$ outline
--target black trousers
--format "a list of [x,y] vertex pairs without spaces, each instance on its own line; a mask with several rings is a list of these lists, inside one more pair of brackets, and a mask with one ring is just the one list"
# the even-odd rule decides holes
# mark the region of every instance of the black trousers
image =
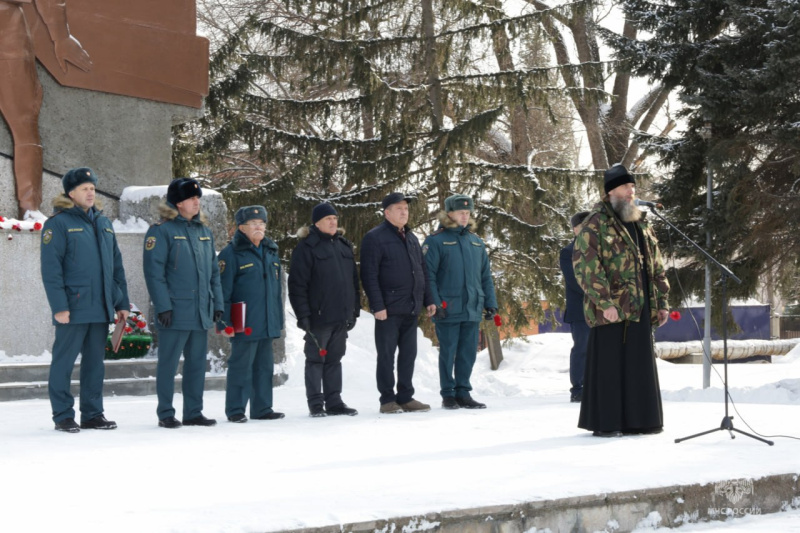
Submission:
[[[375,338],[377,354],[377,366],[376,375],[381,404],[392,402],[403,404],[413,399],[414,390],[412,380],[417,350],[417,337],[418,315],[391,315],[385,320],[375,320]],[[395,353],[397,353],[397,388],[395,394],[395,384],[394,363]]]
[[[311,332],[317,340],[317,344],[307,332],[304,338],[305,342],[304,350],[305,356],[305,383],[307,399],[309,408],[317,406],[331,408],[339,406],[343,403],[341,398],[342,384],[342,370],[341,359],[345,355],[347,335],[346,325],[343,323],[338,325],[314,329]],[[328,352],[324,357],[320,355],[320,347]]]

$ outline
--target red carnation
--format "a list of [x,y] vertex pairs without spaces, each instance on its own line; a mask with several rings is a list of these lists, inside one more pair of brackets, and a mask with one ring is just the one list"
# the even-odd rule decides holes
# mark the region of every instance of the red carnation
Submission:
[[497,327],[503,326],[502,325],[502,320],[499,314],[495,314],[494,317],[494,322]]
[[40,221],[39,223],[38,221],[34,223],[33,230],[35,230],[37,231],[42,229],[42,225]]
[[143,329],[145,328],[147,324],[145,322],[141,321],[140,321],[138,322],[137,323],[137,327],[141,329]]
[[2,216],[0,216],[0,222],[4,222],[5,220],[6,219]]
[[441,307],[444,309],[448,308],[447,307],[447,303],[446,301],[442,301]]
[[252,333],[252,328],[250,327],[246,327],[244,330],[244,334],[247,336],[251,335]]
[[12,225],[12,229],[16,230],[17,231],[21,231],[21,225],[19,223]]
[[319,350],[320,356],[325,357],[327,354],[327,350],[323,348]]
[[226,326],[224,330],[227,335],[232,335],[234,332],[234,328],[230,326]]
[[673,321],[677,321],[681,319],[681,314],[679,311],[675,310],[670,313],[670,317]]
[[127,325],[124,329],[125,332],[127,333],[131,333],[133,331],[132,327],[128,326]]

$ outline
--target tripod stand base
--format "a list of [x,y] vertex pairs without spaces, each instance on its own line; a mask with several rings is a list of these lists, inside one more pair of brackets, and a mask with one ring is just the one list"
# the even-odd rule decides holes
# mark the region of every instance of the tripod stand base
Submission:
[[720,427],[678,439],[675,439],[674,443],[679,443],[683,441],[698,437],[712,433],[716,431],[724,431],[726,430],[730,433],[731,439],[735,439],[734,432],[739,433],[772,446],[774,442],[734,428],[732,421],[733,417],[725,416],[722,421]]

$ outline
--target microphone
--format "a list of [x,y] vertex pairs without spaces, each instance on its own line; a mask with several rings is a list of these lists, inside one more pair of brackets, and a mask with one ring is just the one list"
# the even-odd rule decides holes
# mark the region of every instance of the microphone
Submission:
[[635,205],[640,206],[662,209],[663,205],[659,203],[647,201],[642,200],[638,198],[634,200]]

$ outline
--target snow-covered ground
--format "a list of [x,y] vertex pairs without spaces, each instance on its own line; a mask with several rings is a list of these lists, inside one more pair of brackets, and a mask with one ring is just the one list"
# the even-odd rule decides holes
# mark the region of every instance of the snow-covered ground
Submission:
[[[734,440],[722,431],[675,445],[674,439],[717,427],[724,413],[720,379],[712,372],[712,389],[702,390],[701,367],[659,362],[666,426],[662,435],[599,439],[576,427],[579,405],[569,403],[568,354],[572,343],[568,334],[536,335],[505,349],[505,359],[498,371],[490,371],[487,352],[480,353],[473,380],[475,398],[488,403],[488,410],[443,411],[439,406],[437,352],[421,335],[415,376],[416,398],[434,405],[429,413],[380,415],[376,388],[372,315],[363,314],[351,336],[344,362],[344,400],[361,413],[355,417],[308,418],[304,395],[301,334],[288,323],[286,371],[290,382],[275,390],[275,409],[286,413],[286,419],[232,424],[224,420],[224,392],[206,392],[204,413],[219,420],[216,428],[157,429],[154,397],[106,398],[106,415],[119,423],[118,431],[84,431],[74,436],[54,431],[47,400],[0,403],[0,531],[165,531],[222,532],[264,531],[352,522],[446,510],[681,484],[701,483],[800,472],[800,442],[778,437],[774,448],[741,435]],[[731,390],[738,412],[732,411],[736,428],[760,433],[800,435],[800,347],[771,364],[732,365],[729,370]],[[794,512],[685,527],[685,531],[800,531],[800,513]],[[181,395],[175,395],[179,414]]]

